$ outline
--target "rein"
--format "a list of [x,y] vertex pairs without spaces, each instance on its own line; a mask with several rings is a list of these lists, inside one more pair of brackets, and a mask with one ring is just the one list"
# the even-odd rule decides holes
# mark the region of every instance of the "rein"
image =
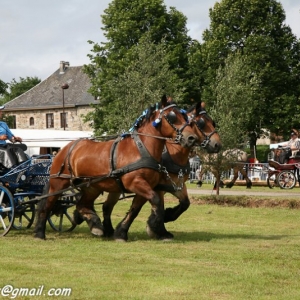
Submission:
[[[170,138],[164,137],[152,135],[143,133],[140,133],[136,132],[135,134],[143,136],[151,137],[153,138],[165,140],[171,142],[169,143],[177,144],[180,142],[176,140],[178,139],[173,140],[172,138]],[[132,133],[128,133],[131,135],[132,135]]]

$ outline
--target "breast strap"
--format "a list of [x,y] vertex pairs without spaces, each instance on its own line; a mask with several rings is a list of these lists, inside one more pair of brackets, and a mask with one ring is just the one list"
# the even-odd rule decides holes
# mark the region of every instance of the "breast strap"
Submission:
[[153,169],[157,171],[161,171],[161,165],[151,156],[146,148],[140,139],[137,133],[134,132],[131,136],[134,140],[138,150],[139,150],[141,157],[138,161],[129,164],[121,168],[117,168],[116,165],[118,153],[118,146],[119,142],[124,138],[120,137],[116,139],[111,148],[110,157],[111,172],[110,175],[112,177],[119,177],[127,173],[137,170],[141,168],[148,168]]
[[183,172],[183,174],[189,174],[190,172],[190,165],[189,161],[184,165],[180,165],[175,163],[172,159],[168,151],[167,150],[163,152],[162,157],[162,165],[166,168],[169,173],[173,173],[176,174],[180,172]]

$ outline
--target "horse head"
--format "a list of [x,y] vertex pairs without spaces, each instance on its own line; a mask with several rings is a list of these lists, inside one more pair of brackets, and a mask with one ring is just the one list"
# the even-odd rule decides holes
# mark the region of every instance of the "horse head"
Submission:
[[206,111],[204,102],[199,102],[190,108],[187,113],[192,127],[199,138],[199,143],[201,147],[205,149],[209,153],[216,153],[220,151],[222,145],[221,142],[220,137],[215,128],[215,124],[213,120],[208,115]]
[[179,109],[175,103],[168,102],[166,96],[163,96],[160,103],[156,103],[156,104],[152,106],[146,111],[145,116],[138,127],[139,132],[146,132],[158,136],[172,139],[174,142],[179,144],[183,147],[192,147],[198,140],[198,139],[190,125],[188,121],[188,118],[184,111]]

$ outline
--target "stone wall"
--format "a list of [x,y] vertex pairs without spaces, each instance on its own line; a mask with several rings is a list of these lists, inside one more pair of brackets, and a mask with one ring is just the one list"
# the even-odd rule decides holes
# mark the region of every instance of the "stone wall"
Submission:
[[[61,126],[61,122],[60,118],[62,112],[63,114],[63,109],[51,109],[47,110],[17,111],[9,115],[15,115],[16,121],[16,129],[46,129],[46,114],[53,113],[54,117],[54,127],[51,129],[60,130],[64,128]],[[66,108],[64,110],[67,115],[67,122],[66,130],[74,130],[91,131],[92,129],[88,123],[84,123],[82,115],[86,115],[86,114],[94,109],[90,107],[80,106],[82,107],[78,107]],[[30,125],[30,120],[31,116],[34,120],[34,125]]]

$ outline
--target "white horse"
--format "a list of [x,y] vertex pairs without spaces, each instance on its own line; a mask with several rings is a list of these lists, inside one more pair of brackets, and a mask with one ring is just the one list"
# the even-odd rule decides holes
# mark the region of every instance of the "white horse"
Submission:
[[252,183],[247,174],[247,169],[246,171],[248,160],[248,154],[244,151],[236,148],[234,149],[230,149],[223,152],[221,156],[218,156],[218,154],[201,154],[202,168],[199,177],[198,185],[202,185],[201,179],[204,173],[210,171],[214,175],[217,180],[219,179],[219,183],[222,184],[220,179],[223,172],[229,170],[233,169],[234,174],[233,178],[230,182],[226,184],[226,187],[231,188],[234,184],[238,177],[238,173],[240,172],[246,180],[246,184],[247,188],[251,188]]

